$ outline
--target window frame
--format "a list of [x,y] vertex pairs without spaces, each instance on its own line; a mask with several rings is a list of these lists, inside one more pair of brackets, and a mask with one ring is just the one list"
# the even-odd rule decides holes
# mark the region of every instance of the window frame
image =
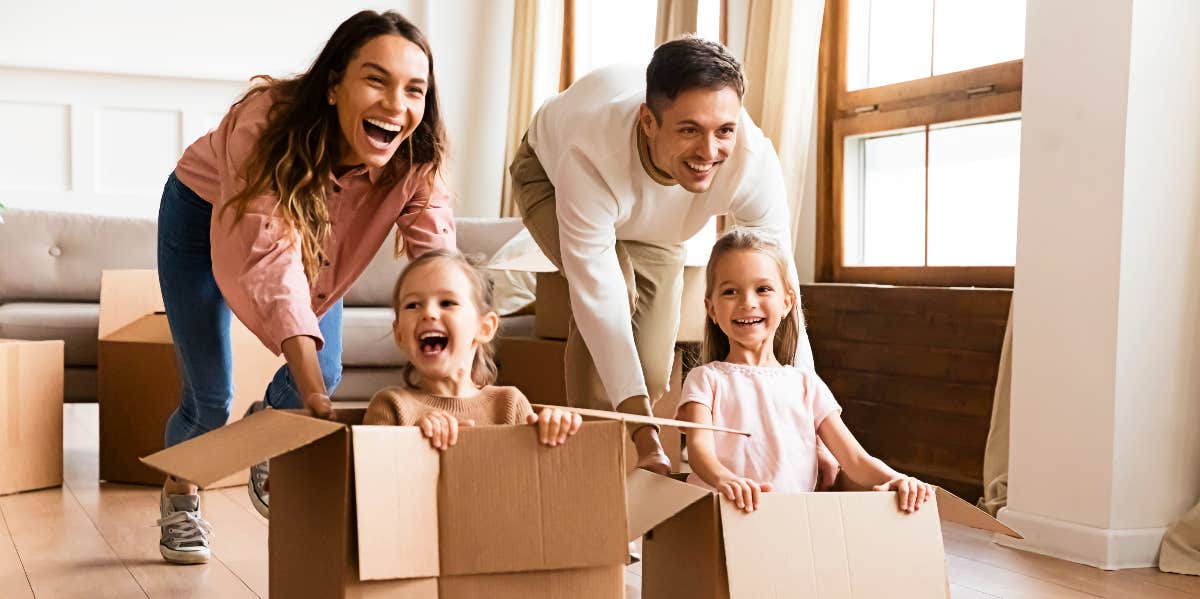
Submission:
[[[849,35],[849,0],[826,0],[818,67],[817,190],[817,239],[815,274],[818,282],[940,286],[1013,287],[1014,266],[849,266],[844,264],[843,228],[845,139],[852,136],[1020,113],[1023,63],[1022,59],[910,81],[851,91],[847,90],[847,42]],[[928,191],[926,187],[926,221],[928,223]]]

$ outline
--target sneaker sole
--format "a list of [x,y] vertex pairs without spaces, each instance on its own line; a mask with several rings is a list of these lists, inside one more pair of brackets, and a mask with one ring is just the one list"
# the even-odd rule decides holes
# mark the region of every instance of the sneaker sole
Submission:
[[248,495],[251,503],[257,512],[265,519],[270,519],[270,513],[269,506],[261,500],[261,498],[256,494],[252,483],[248,483],[247,486]]
[[185,551],[173,550],[160,544],[160,553],[167,562],[186,565],[203,564],[209,561],[211,552],[207,549],[202,551]]

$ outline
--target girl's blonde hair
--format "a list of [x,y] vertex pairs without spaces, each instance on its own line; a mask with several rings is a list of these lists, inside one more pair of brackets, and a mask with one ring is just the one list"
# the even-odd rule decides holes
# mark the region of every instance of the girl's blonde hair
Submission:
[[[409,263],[396,281],[392,295],[394,318],[398,321],[401,308],[400,293],[407,276],[417,268],[438,261],[444,261],[463,270],[472,286],[471,299],[475,305],[479,314],[484,315],[495,311],[494,306],[493,283],[484,271],[475,265],[458,251],[439,249],[427,252]],[[471,376],[473,383],[481,388],[490,385],[496,381],[498,372],[494,359],[495,351],[492,341],[479,343],[472,363]],[[418,374],[410,361],[405,366],[403,374],[404,381],[411,389],[417,386],[413,375]]]
[[[795,299],[795,292],[788,276],[788,262],[782,246],[775,240],[751,229],[739,228],[730,231],[717,240],[712,250],[706,269],[705,299],[711,300],[714,289],[717,263],[726,254],[736,251],[756,251],[773,258],[779,269],[780,278],[787,293]],[[776,359],[782,364],[793,364],[796,355],[801,324],[799,302],[794,300],[792,309],[781,321],[774,337],[773,347]],[[724,360],[730,352],[730,342],[728,337],[715,321],[706,316],[705,333],[702,349],[702,359],[704,363]]]

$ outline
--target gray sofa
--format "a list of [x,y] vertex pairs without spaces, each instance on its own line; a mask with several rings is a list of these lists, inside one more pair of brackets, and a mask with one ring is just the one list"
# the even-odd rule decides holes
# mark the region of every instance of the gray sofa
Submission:
[[[65,340],[65,396],[67,401],[95,401],[100,274],[104,269],[150,269],[156,266],[156,223],[154,219],[104,216],[11,208],[3,213],[4,223],[0,225],[0,338]],[[390,293],[404,262],[394,260],[389,239],[345,298],[343,350],[344,379],[334,395],[335,399],[365,399],[381,387],[396,383],[404,359],[392,343]],[[457,222],[459,247],[465,254],[489,257],[523,228],[519,219],[459,218]],[[501,331],[507,335],[531,335],[532,316],[503,317]]]

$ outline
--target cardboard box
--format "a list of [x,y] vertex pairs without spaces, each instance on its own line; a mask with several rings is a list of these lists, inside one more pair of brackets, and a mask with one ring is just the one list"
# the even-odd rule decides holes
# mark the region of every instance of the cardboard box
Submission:
[[[567,280],[558,271],[552,272],[538,272],[535,311],[535,336],[553,339],[567,339],[571,310]],[[705,266],[688,266],[684,268],[679,327],[677,334],[677,342],[703,342],[705,311],[704,306]]]
[[[100,436],[99,478],[111,482],[162,485],[163,475],[140,463],[139,458],[162,449],[166,421],[179,404],[181,393],[175,350],[163,305],[156,272],[151,270],[111,270],[102,272],[99,331],[98,388]],[[252,402],[262,399],[267,385],[285,359],[274,355],[234,317],[231,321],[231,342],[233,354],[233,378],[235,391],[230,420],[239,419]],[[215,487],[245,484],[249,473],[242,472],[212,483]]]
[[[630,522],[655,524],[639,505],[627,511],[622,420],[588,421],[568,443],[554,448],[538,444],[534,426],[480,426],[462,430],[457,444],[444,452],[433,450],[415,427],[348,426],[279,410],[268,410],[145,458],[146,464],[204,486],[256,462],[271,458],[272,513],[269,535],[269,586],[272,597],[304,598],[387,597],[454,599],[472,597],[548,597],[612,599],[623,597]],[[361,421],[361,413],[342,410],[338,414],[350,424]],[[650,514],[665,513],[650,500]]]
[[629,503],[649,503],[672,514],[652,513],[638,527],[647,534],[643,540],[642,597],[646,599],[673,597],[708,598],[751,598],[800,595],[807,598],[950,597],[939,519],[1020,538],[1014,531],[968,503],[939,488],[935,498],[911,515],[897,510],[895,493],[863,492],[831,492],[794,494],[764,493],[758,510],[748,515],[706,489],[639,471],[632,473],[628,482]]
[[519,387],[532,404],[565,405],[565,370],[564,365],[565,341],[525,337],[501,337],[496,340],[496,362],[498,370],[497,384]]
[[0,495],[61,485],[63,473],[63,410],[64,342],[60,340],[32,341],[0,339]]

